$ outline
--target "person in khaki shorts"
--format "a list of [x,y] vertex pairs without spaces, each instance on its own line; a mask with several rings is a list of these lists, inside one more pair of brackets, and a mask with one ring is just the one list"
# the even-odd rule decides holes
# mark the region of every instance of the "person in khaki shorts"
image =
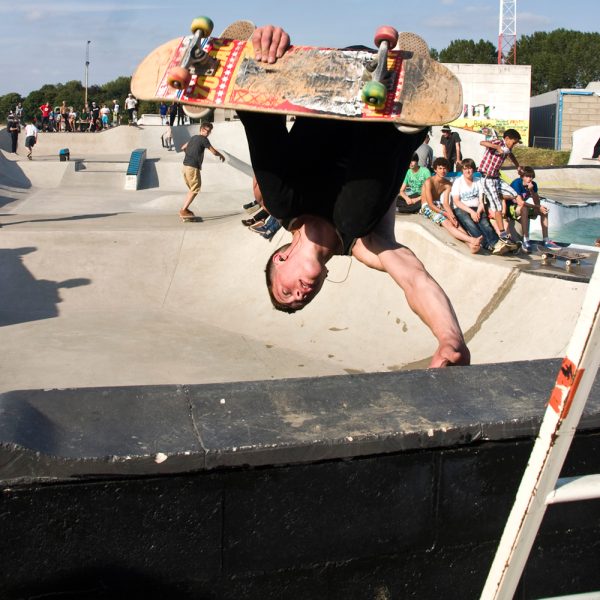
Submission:
[[200,128],[200,134],[194,136],[185,144],[182,147],[185,153],[183,164],[183,174],[186,185],[189,190],[182,207],[179,213],[182,218],[193,217],[194,213],[188,208],[201,190],[201,169],[204,156],[204,151],[207,149],[216,156],[223,162],[225,158],[222,154],[211,145],[208,139],[213,127],[212,123],[203,123]]

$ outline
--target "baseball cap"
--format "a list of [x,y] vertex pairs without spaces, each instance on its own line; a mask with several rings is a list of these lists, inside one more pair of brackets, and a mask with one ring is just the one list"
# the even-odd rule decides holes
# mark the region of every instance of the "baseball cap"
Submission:
[[448,125],[444,125],[441,130],[443,132],[447,131],[448,132],[452,131],[451,130],[451,129]]

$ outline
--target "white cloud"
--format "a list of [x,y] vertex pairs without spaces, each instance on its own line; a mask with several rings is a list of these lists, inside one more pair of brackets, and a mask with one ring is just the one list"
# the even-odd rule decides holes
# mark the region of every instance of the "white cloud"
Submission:
[[517,12],[517,29],[521,23],[522,24],[532,26],[549,25],[552,21],[548,16],[537,13]]

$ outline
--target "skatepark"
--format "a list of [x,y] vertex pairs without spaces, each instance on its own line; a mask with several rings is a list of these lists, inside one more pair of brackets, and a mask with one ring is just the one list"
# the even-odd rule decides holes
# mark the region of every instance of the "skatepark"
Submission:
[[[597,254],[572,267],[543,264],[539,255],[477,256],[419,215],[397,216],[397,238],[412,249],[451,298],[471,351],[473,367],[426,370],[435,347],[434,337],[409,308],[400,289],[387,277],[342,256],[331,261],[328,279],[317,299],[294,316],[276,312],[270,305],[262,273],[268,257],[289,236],[281,229],[270,243],[241,225],[242,205],[251,199],[251,167],[240,122],[217,121],[210,142],[227,156],[225,164],[206,153],[202,190],[192,207],[202,222],[183,223],[177,214],[185,193],[181,152],[162,148],[160,126],[120,127],[96,134],[40,134],[32,162],[9,153],[5,132],[0,133],[0,341],[5,350],[0,366],[0,475],[2,485],[0,554],[4,557],[3,597],[180,598],[450,598],[477,597],[492,559],[545,406],[581,308]],[[553,506],[521,583],[525,598],[597,588],[597,500],[582,506]],[[600,386],[595,384],[565,469],[569,473],[596,472],[600,438]],[[540,173],[567,205],[600,181],[600,171],[573,169],[560,176]],[[147,150],[136,189],[125,189],[132,151]],[[198,130],[198,125],[174,128],[176,149]],[[466,134],[463,154],[476,156],[478,138]],[[575,565],[582,574],[569,578],[563,571]],[[70,149],[70,161],[58,161],[62,148]]]
[[[202,223],[182,223],[176,214],[186,190],[180,173],[182,153],[161,147],[161,126],[121,127],[95,134],[41,134],[31,162],[2,151],[2,194],[1,331],[3,344],[13,349],[3,362],[2,390],[32,388],[133,384],[202,383],[396,370],[426,366],[434,348],[434,338],[408,307],[401,291],[386,276],[371,271],[347,257],[334,258],[327,283],[317,300],[293,317],[272,310],[263,282],[264,265],[270,253],[287,238],[282,229],[271,243],[241,226],[242,205],[251,199],[249,159],[239,121],[217,123],[210,141],[229,158],[224,165],[207,152],[203,174],[203,188],[193,207]],[[561,356],[579,311],[589,274],[557,269],[542,277],[534,257],[471,256],[466,248],[418,216],[397,217],[398,237],[418,255],[452,300],[476,364]],[[124,190],[125,172],[132,149],[147,148],[138,191]],[[563,317],[548,328],[549,313],[538,299],[552,297],[553,310]],[[197,127],[176,127],[175,144],[178,148]],[[72,160],[59,162],[58,150],[68,146]],[[526,314],[526,335],[519,324],[521,315]]]

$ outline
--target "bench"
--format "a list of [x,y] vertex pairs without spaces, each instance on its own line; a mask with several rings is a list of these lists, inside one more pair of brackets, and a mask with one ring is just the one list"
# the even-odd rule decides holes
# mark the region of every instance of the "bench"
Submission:
[[125,190],[138,190],[139,181],[142,170],[143,164],[146,158],[146,148],[140,148],[132,151],[127,170],[126,172],[125,185]]

